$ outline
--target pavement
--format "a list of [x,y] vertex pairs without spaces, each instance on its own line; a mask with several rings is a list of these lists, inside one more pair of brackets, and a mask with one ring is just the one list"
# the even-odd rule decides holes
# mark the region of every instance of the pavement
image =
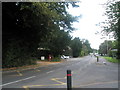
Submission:
[[4,90],[11,88],[14,89],[23,88],[23,90],[33,90],[33,88],[67,88],[67,81],[66,76],[66,72],[69,68],[72,72],[72,87],[75,88],[108,88],[111,90],[117,90],[118,88],[118,81],[119,83],[118,76],[118,64],[114,63],[107,62],[105,59],[101,58],[99,58],[99,62],[98,63],[96,57],[92,56],[85,56],[87,57],[74,58],[66,59],[66,61],[61,63],[53,64],[40,67],[21,71],[17,70],[15,72],[3,73],[2,74],[2,80],[3,78],[2,85],[0,85],[3,89]]
[[[76,82],[80,82],[79,84],[77,83],[78,84],[75,83],[74,87],[90,88],[118,88],[118,65],[113,63],[107,62],[105,59],[101,58],[100,58],[99,62],[95,62],[95,63],[89,66],[89,68],[86,68],[85,71],[81,72],[80,76],[78,75],[76,75],[76,77],[74,81]],[[76,78],[81,78],[81,79],[79,80]],[[85,76],[87,77],[83,78],[80,77],[83,77]],[[105,64],[103,63],[106,62]]]
[[28,65],[20,67],[8,68],[0,69],[0,72],[4,73],[8,73],[12,72],[21,71],[32,69],[36,69],[37,68],[46,66],[60,63],[64,62],[66,60],[61,60],[61,62],[56,62],[42,61],[37,61],[37,64],[35,65]]

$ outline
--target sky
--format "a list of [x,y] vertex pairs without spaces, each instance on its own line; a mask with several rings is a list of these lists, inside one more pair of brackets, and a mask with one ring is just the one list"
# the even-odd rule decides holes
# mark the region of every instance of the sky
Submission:
[[77,30],[74,31],[70,34],[74,37],[79,37],[81,39],[88,39],[90,43],[92,48],[97,49],[99,49],[99,45],[106,39],[108,39],[108,37],[106,37],[102,39],[100,38],[104,37],[100,34],[96,34],[98,35],[94,34],[98,31],[99,33],[102,29],[101,27],[96,24],[100,24],[98,23],[105,21],[106,18],[107,20],[107,16],[104,16],[105,10],[105,8],[103,4],[108,0],[81,0],[81,2],[77,4],[81,7],[77,8],[73,8],[71,7],[73,6],[69,7],[68,12],[74,16],[78,16],[81,15],[81,17],[77,20],[80,22],[74,22],[73,24],[73,28],[74,26]]

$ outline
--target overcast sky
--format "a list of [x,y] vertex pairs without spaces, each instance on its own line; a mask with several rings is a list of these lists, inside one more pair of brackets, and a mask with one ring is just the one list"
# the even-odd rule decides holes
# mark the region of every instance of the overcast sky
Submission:
[[103,29],[98,26],[95,25],[100,23],[98,22],[102,22],[106,19],[108,18],[105,16],[103,16],[103,15],[105,11],[105,7],[102,5],[100,4],[104,4],[107,0],[81,0],[81,2],[79,4],[80,7],[78,8],[74,8],[70,7],[68,11],[70,11],[68,12],[74,16],[77,16],[82,15],[82,17],[77,21],[80,21],[73,24],[73,26],[78,29],[71,34],[74,37],[80,37],[80,39],[88,39],[90,43],[92,48],[98,49],[100,44],[101,43],[107,38],[101,39],[99,39],[103,36],[99,35],[94,34],[98,31],[100,31]]

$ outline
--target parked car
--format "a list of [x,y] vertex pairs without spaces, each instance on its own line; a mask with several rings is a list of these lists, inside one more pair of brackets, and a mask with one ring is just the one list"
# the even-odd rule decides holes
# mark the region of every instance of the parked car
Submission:
[[64,55],[61,56],[62,59],[66,59],[70,58],[70,56]]

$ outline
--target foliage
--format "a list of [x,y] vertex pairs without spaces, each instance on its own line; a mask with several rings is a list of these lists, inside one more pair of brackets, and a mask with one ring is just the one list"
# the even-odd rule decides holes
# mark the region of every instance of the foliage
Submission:
[[62,59],[58,57],[54,57],[51,61],[52,62],[60,62],[61,60]]
[[[27,65],[35,64],[36,62],[35,63],[36,60],[32,58],[31,57],[31,53],[29,53],[29,51],[28,47],[21,47],[20,49],[20,45],[22,45],[22,42],[18,41],[10,43],[9,42],[8,48],[6,49],[8,49],[3,56],[5,56],[3,58],[2,65],[3,63],[3,67],[16,67],[20,66]],[[23,52],[27,52],[28,53],[23,53]],[[18,64],[19,62],[19,66]]]
[[120,63],[120,60],[110,57],[104,57],[107,61],[115,63]]
[[61,54],[65,51],[63,50],[66,50],[70,43],[71,39],[71,37],[68,32],[65,32],[62,30],[55,32],[51,40],[50,41],[49,43],[48,41],[48,47],[53,55],[56,57],[60,55],[63,55]]
[[[2,3],[3,9],[2,7],[3,20],[2,18],[3,24],[3,67],[9,67],[20,66],[30,64],[31,64],[36,61],[30,58],[34,55],[35,55],[36,52],[38,47],[46,46],[46,47],[51,49],[52,51],[52,45],[54,45],[54,50],[58,50],[56,49],[59,48],[60,48],[60,51],[59,50],[57,54],[61,53],[61,50],[67,46],[68,45],[66,40],[70,41],[69,40],[69,34],[67,34],[75,29],[72,26],[72,22],[76,21],[76,17],[72,17],[66,10],[66,9],[69,5],[69,3],[65,2],[49,2],[51,3],[45,2],[20,2],[4,2]],[[72,5],[76,7],[75,3],[72,3]],[[64,29],[65,30],[60,30],[60,27]],[[60,47],[60,44],[62,44],[62,46],[63,48],[61,48]],[[58,39],[58,37],[62,37]],[[65,39],[65,43],[63,43],[64,41]],[[63,45],[66,46],[64,47],[63,47]],[[58,51],[53,52],[54,53]],[[45,43],[48,42],[50,43]]]
[[118,48],[117,47],[117,41],[116,40],[114,41],[109,41],[111,40],[108,41],[106,40],[102,43],[101,44],[99,47],[99,54],[103,55],[108,54],[108,56],[112,56],[112,51],[110,50]]
[[88,40],[84,40],[86,41],[83,41],[83,45],[82,50],[84,51],[85,55],[87,55],[92,52],[92,49]]
[[119,1],[111,0],[113,1],[109,1],[106,5],[107,6],[105,15],[109,16],[108,17],[108,21],[107,19],[104,23],[104,30],[102,31],[107,32],[108,35],[110,32],[113,32],[116,39],[117,39],[118,43],[118,47],[117,58],[120,59],[120,46],[119,48],[120,44],[120,1]]
[[78,37],[75,37],[71,42],[71,46],[70,46],[72,50],[73,57],[78,57],[82,49],[82,43]]
[[85,56],[85,52],[83,50],[80,52],[80,56]]

